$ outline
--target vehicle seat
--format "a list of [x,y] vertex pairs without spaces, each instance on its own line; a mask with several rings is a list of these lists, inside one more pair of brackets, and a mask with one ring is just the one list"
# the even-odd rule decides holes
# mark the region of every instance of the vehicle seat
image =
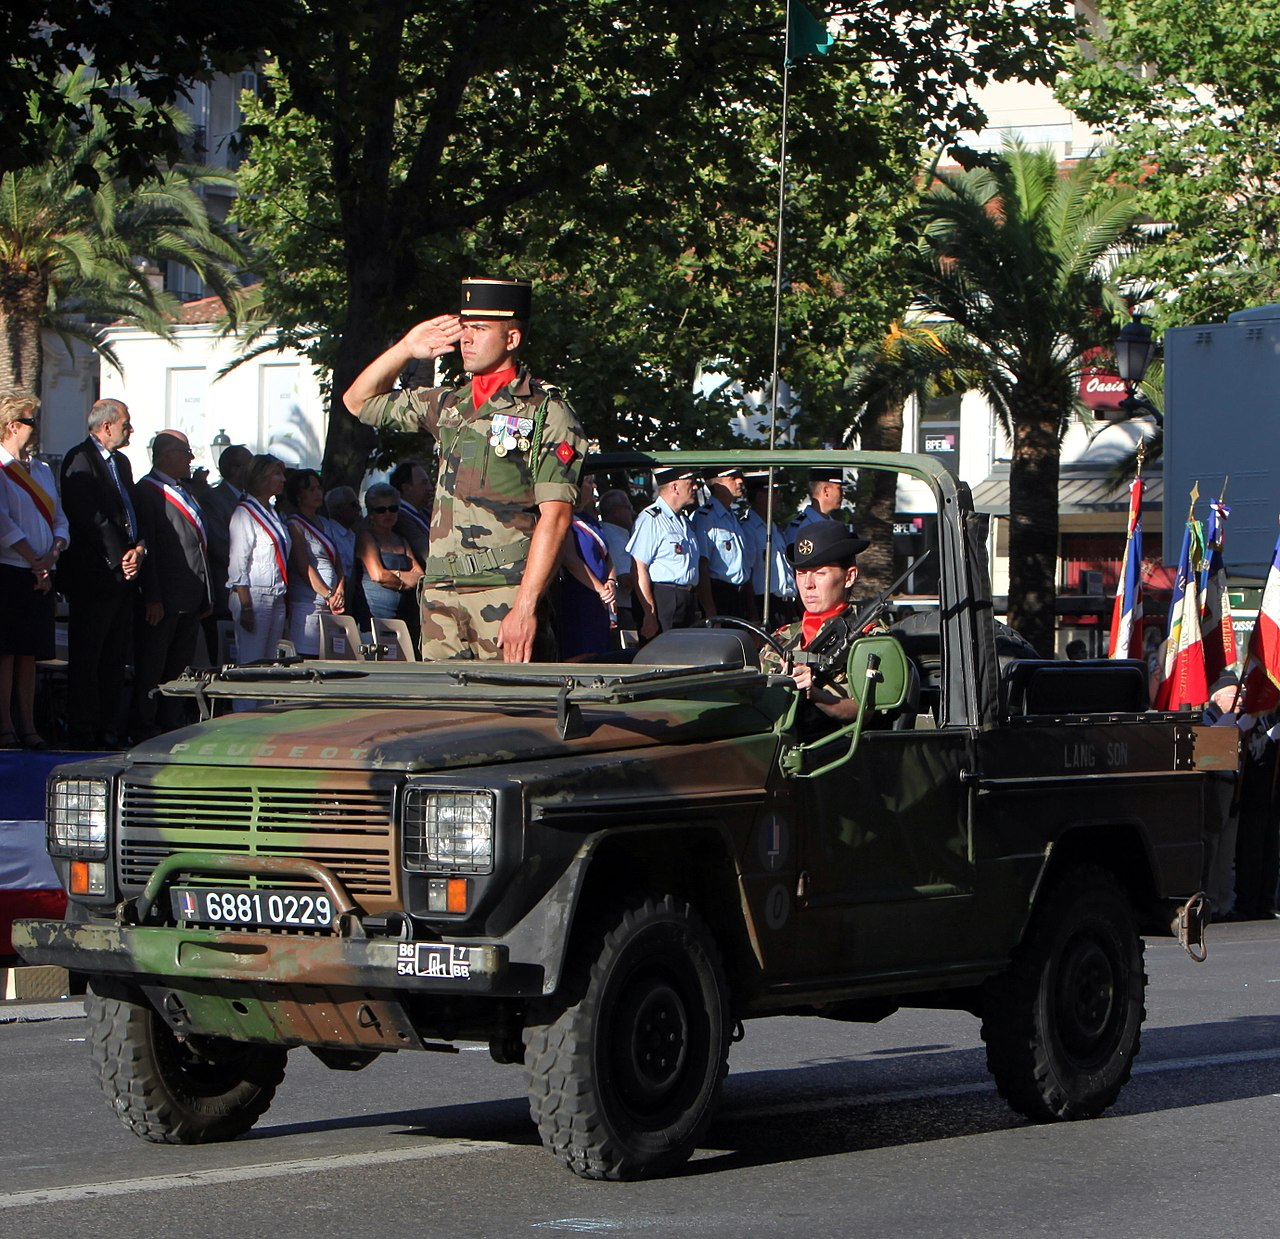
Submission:
[[1116,714],[1145,712],[1149,707],[1149,670],[1145,660],[1117,660],[1103,659],[1070,661],[1031,659],[1011,661],[1003,670],[1001,677],[1001,709],[1007,715]]
[[759,667],[758,652],[747,633],[731,629],[672,629],[660,633],[638,651],[633,660],[634,666],[684,666],[736,670]]

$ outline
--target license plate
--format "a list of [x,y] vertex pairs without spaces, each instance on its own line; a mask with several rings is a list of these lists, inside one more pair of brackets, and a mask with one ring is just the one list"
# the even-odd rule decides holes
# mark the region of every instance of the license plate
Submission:
[[171,889],[171,906],[176,918],[183,921],[235,926],[298,928],[331,928],[337,913],[329,896],[322,892],[296,890],[191,888]]

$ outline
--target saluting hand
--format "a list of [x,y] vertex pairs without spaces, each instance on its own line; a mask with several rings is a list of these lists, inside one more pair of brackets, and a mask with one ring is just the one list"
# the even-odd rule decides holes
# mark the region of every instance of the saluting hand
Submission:
[[420,360],[435,359],[451,351],[462,334],[461,321],[459,315],[442,315],[417,324],[406,333],[402,341],[413,357]]

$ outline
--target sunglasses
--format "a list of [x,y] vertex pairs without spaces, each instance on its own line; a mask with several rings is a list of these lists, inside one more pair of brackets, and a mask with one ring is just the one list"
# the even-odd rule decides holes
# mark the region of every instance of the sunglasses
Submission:
[[368,508],[369,514],[376,514],[395,513],[399,511],[399,505],[388,505],[384,506],[372,506]]
[[36,419],[29,417],[12,418],[14,423],[32,427],[36,425]]

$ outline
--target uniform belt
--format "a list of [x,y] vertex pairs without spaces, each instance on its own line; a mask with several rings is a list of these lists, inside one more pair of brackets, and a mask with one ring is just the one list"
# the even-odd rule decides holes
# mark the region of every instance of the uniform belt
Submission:
[[692,585],[684,585],[658,581],[652,582],[654,586],[682,592],[693,592],[695,587]]
[[452,579],[474,576],[522,562],[526,559],[531,540],[527,537],[519,541],[497,549],[485,548],[474,551],[452,552],[442,556],[427,556],[425,563],[425,576],[435,579],[445,578]]

